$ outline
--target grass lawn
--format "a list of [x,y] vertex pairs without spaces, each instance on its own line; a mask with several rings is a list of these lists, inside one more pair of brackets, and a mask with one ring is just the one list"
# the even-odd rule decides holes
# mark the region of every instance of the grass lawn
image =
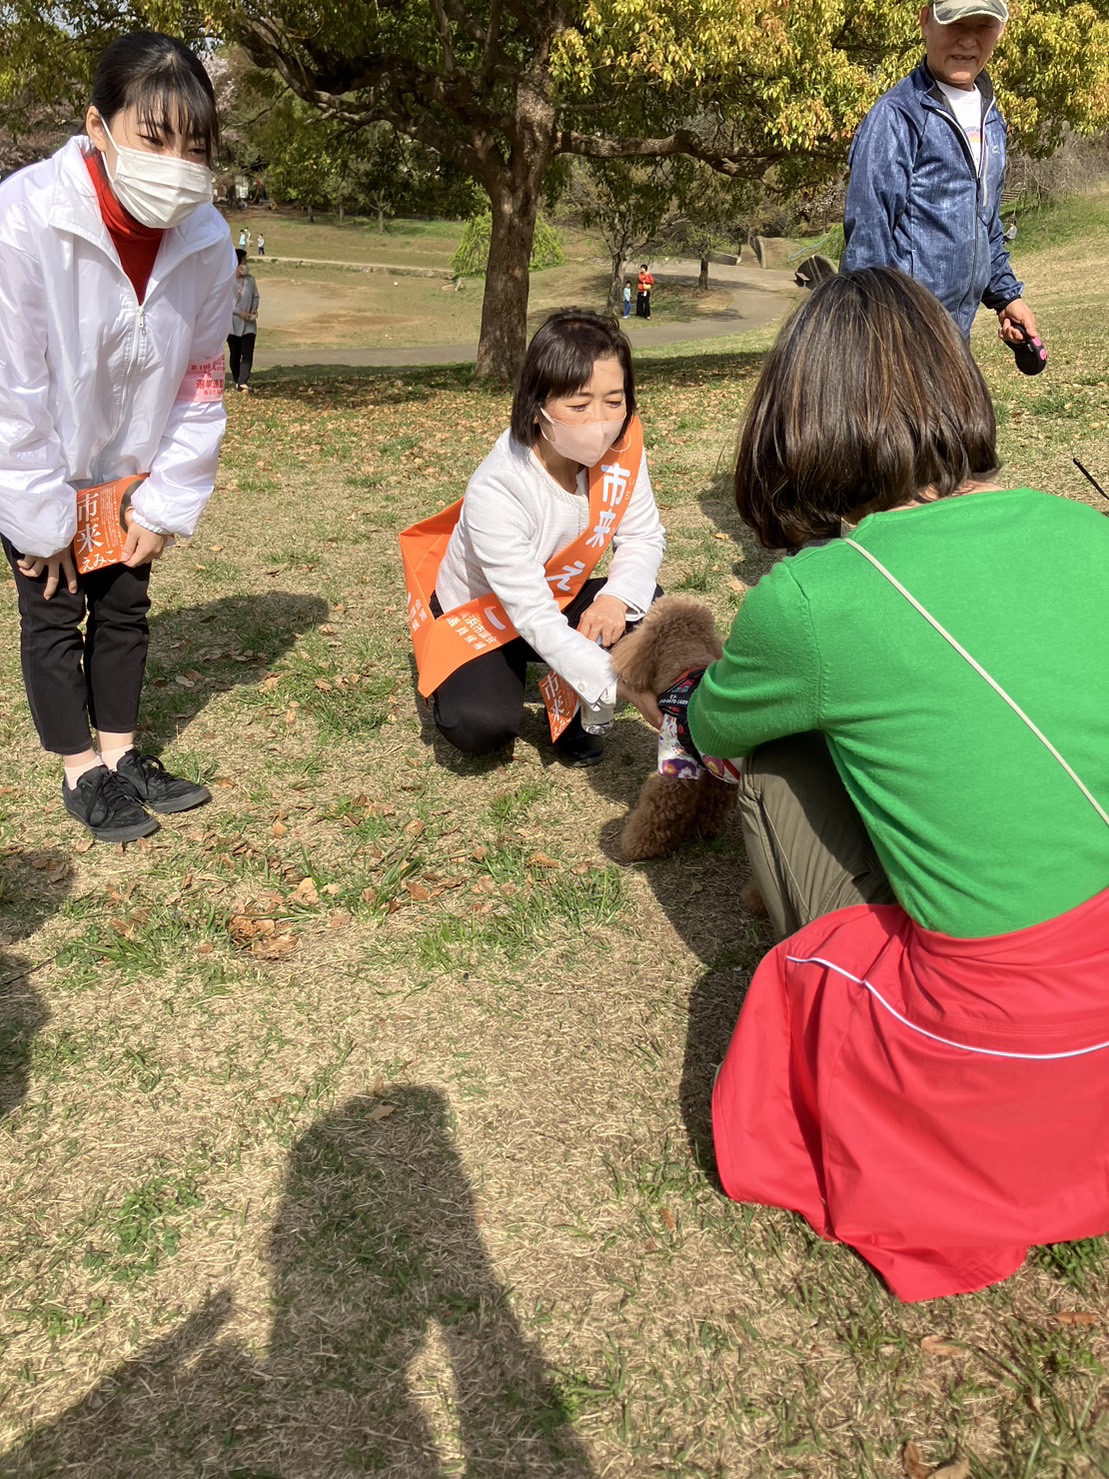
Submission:
[[[143,736],[172,766],[209,782],[213,801],[126,850],[85,844],[63,813],[55,773],[39,756],[21,688],[13,590],[0,610],[0,905],[0,1475],[108,1478],[515,1475],[608,1479],[921,1474],[961,1456],[975,1479],[1109,1474],[1109,1244],[1037,1249],[1019,1275],[985,1294],[902,1307],[850,1252],[818,1241],[789,1213],[728,1204],[713,1181],[708,1091],[752,971],[770,940],[737,899],[747,874],[738,835],[632,870],[614,862],[614,835],[654,758],[654,735],[628,714],[619,718],[601,768],[571,773],[550,763],[537,708],[510,764],[465,762],[445,750],[414,697],[396,529],[454,499],[505,422],[509,400],[447,370],[261,374],[253,396],[234,398],[217,491],[199,534],[158,568]],[[726,485],[737,420],[768,340],[765,335],[640,354],[641,399],[653,475],[670,540],[662,583],[702,595],[725,625],[767,559],[737,522]],[[984,318],[974,343],[997,401],[1009,477],[1097,504],[1071,456],[1106,481],[1108,403],[1098,264],[1109,202],[1095,234],[1017,257],[1053,357],[1044,377],[1024,381]]]

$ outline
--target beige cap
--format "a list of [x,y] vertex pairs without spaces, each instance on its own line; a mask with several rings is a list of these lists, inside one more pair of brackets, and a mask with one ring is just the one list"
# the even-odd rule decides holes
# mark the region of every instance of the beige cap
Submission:
[[936,0],[932,7],[934,19],[938,24],[946,25],[975,16],[989,16],[1003,23],[1009,19],[1009,12],[1006,0]]

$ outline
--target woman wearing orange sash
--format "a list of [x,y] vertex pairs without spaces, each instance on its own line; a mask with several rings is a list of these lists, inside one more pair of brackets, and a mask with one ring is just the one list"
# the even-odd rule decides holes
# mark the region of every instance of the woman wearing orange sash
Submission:
[[720,661],[708,669],[688,711],[692,741],[707,753],[748,756],[739,801],[751,868],[782,942],[757,968],[713,1093],[713,1127],[720,1177],[731,1198],[798,1210],[821,1236],[851,1244],[905,1301],[973,1291],[1013,1274],[1031,1246],[1109,1232],[1109,612],[1109,522],[1087,506],[1000,480],[991,397],[952,320],[926,289],[888,268],[834,277],[814,292],[772,349],[746,415],[736,471],[737,507],[766,547],[788,552],[745,597]]
[[[545,662],[587,706],[618,699],[634,703],[656,727],[660,719],[652,695],[618,693],[608,650],[654,600],[665,539],[652,491],[635,410],[634,379],[628,342],[616,324],[593,313],[570,309],[555,314],[538,330],[529,347],[514,396],[510,426],[472,477],[438,571],[430,609],[447,636],[463,611],[471,626],[459,636],[473,644],[431,695],[436,726],[452,745],[471,756],[492,753],[511,744],[521,729],[527,663]],[[603,741],[583,729],[579,712],[554,743],[566,763],[591,766],[602,758]],[[613,553],[607,578],[590,578],[590,572],[611,544]]]

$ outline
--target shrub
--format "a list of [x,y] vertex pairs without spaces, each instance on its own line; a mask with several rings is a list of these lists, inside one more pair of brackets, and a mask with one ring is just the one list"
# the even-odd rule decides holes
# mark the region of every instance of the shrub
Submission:
[[[487,210],[471,217],[467,222],[458,247],[452,259],[452,270],[456,276],[483,274],[487,270],[492,230],[491,212]],[[529,266],[536,271],[559,265],[566,259],[559,232],[541,218],[537,223]]]

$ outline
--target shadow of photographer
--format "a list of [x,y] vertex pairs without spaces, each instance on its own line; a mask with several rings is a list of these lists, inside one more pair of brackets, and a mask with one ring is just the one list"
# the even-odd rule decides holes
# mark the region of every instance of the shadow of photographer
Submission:
[[295,1479],[371,1472],[413,1479],[444,1479],[448,1473],[533,1479],[592,1479],[594,1471],[539,1350],[521,1331],[483,1243],[474,1196],[453,1140],[449,1102],[433,1087],[406,1087],[382,1097],[355,1097],[313,1125],[292,1150],[283,1195],[269,1239],[274,1313],[265,1357],[259,1361],[233,1337],[219,1334],[232,1315],[229,1295],[220,1291],[172,1333],[108,1375],[82,1401],[0,1457],[0,1474],[16,1479],[62,1469],[89,1479],[148,1479],[217,1473],[248,1479]]

